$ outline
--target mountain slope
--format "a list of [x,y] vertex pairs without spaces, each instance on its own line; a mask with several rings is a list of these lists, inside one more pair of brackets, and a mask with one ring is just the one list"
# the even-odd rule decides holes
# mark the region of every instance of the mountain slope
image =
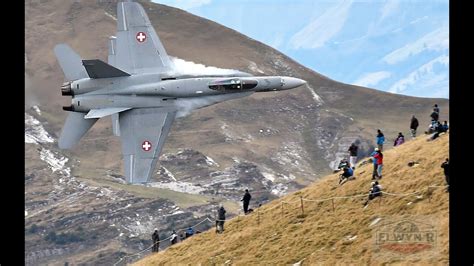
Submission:
[[[291,264],[303,261],[302,265],[323,264],[378,264],[383,262],[402,263],[412,262],[444,265],[448,264],[449,194],[441,187],[436,187],[426,190],[427,186],[441,186],[445,185],[441,164],[448,155],[449,147],[449,135],[444,135],[432,142],[427,142],[425,137],[420,137],[385,153],[383,179],[379,182],[387,193],[404,194],[419,191],[423,193],[403,197],[384,195],[382,201],[375,199],[365,208],[361,207],[366,198],[335,199],[333,210],[331,201],[319,202],[304,201],[304,216],[301,215],[300,196],[306,199],[322,199],[339,196],[364,194],[370,186],[372,165],[367,164],[356,169],[356,180],[346,182],[340,188],[337,184],[337,174],[330,175],[304,189],[281,198],[261,207],[258,215],[255,210],[251,215],[232,219],[226,223],[226,231],[222,234],[217,234],[212,230],[192,237],[158,254],[149,256],[133,265],[149,265],[185,263],[201,264],[235,264],[239,265],[256,264]],[[437,241],[436,252],[428,256],[408,253],[400,259],[375,254],[374,233],[390,216],[395,218],[406,217],[411,220],[421,217],[423,221],[434,225],[437,232]],[[412,160],[420,164],[411,168],[406,164]],[[282,216],[281,201],[294,202],[284,205],[284,213]]]
[[[92,1],[26,0],[25,5],[25,56],[26,76],[25,134],[40,140],[25,142],[25,259],[31,264],[72,262],[94,264],[115,262],[122,254],[132,254],[150,243],[150,233],[157,226],[163,234],[168,234],[172,228],[195,224],[203,216],[209,215],[220,202],[226,204],[231,216],[237,214],[239,198],[246,187],[254,192],[255,206],[301,188],[331,171],[330,164],[347,154],[349,143],[359,140],[361,157],[374,147],[375,128],[382,128],[389,142],[400,130],[408,136],[408,123],[412,114],[419,116],[422,132],[429,119],[431,107],[435,102],[441,106],[441,120],[449,116],[448,100],[407,97],[340,83],[306,68],[272,48],[211,21],[190,14],[181,10],[141,0],[169,55],[188,61],[186,65],[195,68],[202,67],[191,62],[222,68],[237,69],[259,75],[284,75],[302,78],[308,81],[309,86],[282,92],[262,93],[208,107],[176,120],[165,145],[150,186],[133,186],[123,184],[121,146],[119,138],[112,136],[110,119],[101,119],[73,150],[59,150],[57,140],[67,114],[61,107],[70,104],[70,98],[61,96],[60,86],[63,81],[63,74],[53,54],[53,47],[58,43],[66,42],[85,59],[99,58],[106,61],[108,37],[116,32],[116,1]],[[53,231],[61,237],[53,238]],[[213,224],[203,224],[206,229]]]

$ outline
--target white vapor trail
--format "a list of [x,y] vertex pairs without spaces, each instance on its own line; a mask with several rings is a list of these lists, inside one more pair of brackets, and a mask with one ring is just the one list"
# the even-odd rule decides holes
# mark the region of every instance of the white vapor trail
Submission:
[[224,69],[210,66],[206,66],[202,64],[198,64],[190,61],[186,61],[178,58],[170,57],[173,64],[172,67],[172,74],[179,75],[225,75],[238,74],[242,72],[232,69]]

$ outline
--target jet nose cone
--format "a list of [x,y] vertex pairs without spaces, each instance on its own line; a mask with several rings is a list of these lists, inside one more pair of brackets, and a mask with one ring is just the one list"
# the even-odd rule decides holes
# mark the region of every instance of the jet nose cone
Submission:
[[298,87],[306,84],[307,82],[304,80],[296,78],[290,77],[285,77],[284,80],[284,89],[290,89]]

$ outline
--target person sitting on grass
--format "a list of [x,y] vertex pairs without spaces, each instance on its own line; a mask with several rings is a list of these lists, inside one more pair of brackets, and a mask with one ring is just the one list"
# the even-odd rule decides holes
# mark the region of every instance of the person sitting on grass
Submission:
[[351,177],[353,176],[353,172],[354,172],[352,168],[348,166],[345,166],[343,169],[343,174],[342,172],[339,178],[339,184],[340,184],[346,181]]
[[399,132],[397,137],[394,142],[394,146],[398,146],[404,143],[405,140],[403,135],[402,132]]
[[341,159],[337,167],[333,172],[335,173],[340,171],[341,170],[346,166],[349,166],[349,161],[347,159],[343,158],[344,159]]
[[375,181],[371,183],[372,185],[371,190],[370,188],[369,193],[368,200],[362,205],[365,206],[369,203],[369,201],[379,196],[382,196],[382,189],[378,182],[379,181]]
[[442,126],[445,133],[446,132],[447,132],[449,128],[449,126],[447,122],[448,121],[444,121]]
[[436,131],[429,137],[428,141],[436,140],[434,139],[438,138],[441,134],[446,132],[446,127],[444,127],[439,121],[437,122],[436,122],[434,130]]

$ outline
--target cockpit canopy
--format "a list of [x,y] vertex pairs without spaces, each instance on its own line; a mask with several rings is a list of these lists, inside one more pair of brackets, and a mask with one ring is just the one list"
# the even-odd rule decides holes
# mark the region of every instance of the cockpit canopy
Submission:
[[249,79],[244,79],[244,80],[237,78],[234,78],[230,79],[223,79],[211,81],[209,84],[209,88],[213,90],[222,91],[235,91],[248,90],[256,87],[258,84],[257,80]]

